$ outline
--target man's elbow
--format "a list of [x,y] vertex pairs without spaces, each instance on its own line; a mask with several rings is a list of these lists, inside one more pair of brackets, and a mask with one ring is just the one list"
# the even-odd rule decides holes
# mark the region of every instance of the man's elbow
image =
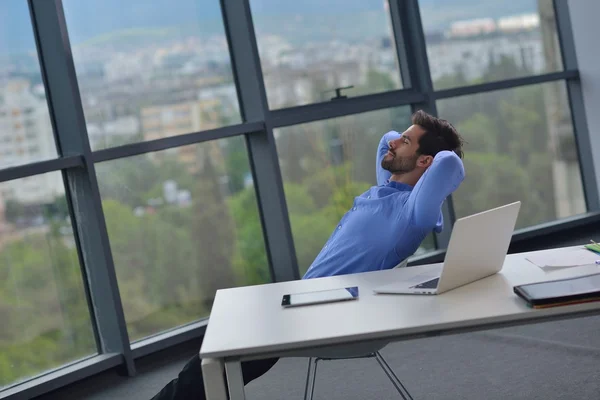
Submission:
[[460,176],[464,178],[464,165],[461,159],[454,152],[450,151],[442,151],[435,156],[435,162],[439,165],[440,169],[443,169],[447,171],[452,171],[456,173],[456,175]]
[[414,223],[416,228],[423,230],[431,231],[436,227],[439,217],[439,209],[438,213],[428,212],[416,212],[414,216]]

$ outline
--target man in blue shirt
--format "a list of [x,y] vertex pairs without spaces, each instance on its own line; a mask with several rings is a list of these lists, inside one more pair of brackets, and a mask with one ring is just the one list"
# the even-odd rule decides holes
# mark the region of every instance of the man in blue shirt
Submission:
[[419,111],[412,116],[413,125],[402,134],[393,131],[384,135],[378,147],[376,168],[378,184],[356,198],[350,210],[345,214],[318,256],[303,278],[310,278],[371,271],[393,268],[415,252],[425,237],[433,231],[440,232],[443,226],[441,207],[446,197],[456,189],[465,177],[462,162],[461,138],[449,123]]
[[[355,198],[352,207],[344,216],[302,279],[365,272],[393,268],[412,255],[429,233],[442,231],[443,225],[441,208],[444,201],[464,180],[464,168],[462,162],[462,139],[454,127],[447,121],[433,117],[421,110],[412,115],[412,125],[401,134],[394,131],[386,133],[379,143],[376,159],[376,169],[377,185]],[[170,382],[153,400],[205,399],[200,359],[197,354],[184,368],[176,379]],[[242,371],[245,384],[264,374],[276,363],[277,359],[242,362]]]

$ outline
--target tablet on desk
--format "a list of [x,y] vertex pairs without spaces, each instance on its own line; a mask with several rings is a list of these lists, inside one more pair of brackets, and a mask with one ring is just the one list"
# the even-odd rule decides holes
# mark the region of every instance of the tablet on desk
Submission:
[[514,286],[513,290],[516,294],[527,302],[527,304],[533,308],[541,308],[582,303],[596,301],[600,301],[600,273],[542,282],[533,283]]
[[282,295],[283,296],[281,304],[284,307],[291,307],[315,304],[317,304],[353,300],[358,299],[359,295],[358,287],[350,287],[326,290]]

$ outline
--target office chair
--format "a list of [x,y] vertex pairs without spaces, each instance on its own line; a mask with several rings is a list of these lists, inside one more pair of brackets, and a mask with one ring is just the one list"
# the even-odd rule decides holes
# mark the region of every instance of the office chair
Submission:
[[[305,390],[304,400],[313,400],[316,377],[317,367],[319,361],[354,359],[367,358],[375,358],[402,398],[404,400],[413,400],[413,398],[385,360],[379,351],[389,343],[385,342],[380,342],[375,344],[360,345],[344,352],[343,354],[335,351],[326,356],[310,357],[308,363],[308,369]],[[406,267],[408,263],[408,258],[407,258],[394,268],[401,268]]]

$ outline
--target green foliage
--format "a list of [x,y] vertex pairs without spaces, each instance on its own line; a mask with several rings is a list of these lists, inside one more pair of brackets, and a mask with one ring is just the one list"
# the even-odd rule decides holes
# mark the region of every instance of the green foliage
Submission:
[[229,205],[238,235],[235,252],[233,259],[233,267],[236,274],[236,285],[248,285],[265,283],[270,281],[270,274],[262,236],[262,228],[256,211],[257,207],[255,192],[251,187],[240,192],[235,196],[229,199]]
[[231,149],[227,152],[225,165],[229,167],[227,171],[229,180],[229,188],[234,194],[244,189],[244,180],[248,171],[244,168],[234,167],[247,164],[248,156],[244,138],[243,136],[239,136],[228,139],[228,148]]
[[321,212],[315,212],[311,214],[302,216],[290,212],[290,220],[294,241],[300,276],[304,275],[307,270],[320,251],[330,235],[338,221],[333,222],[325,215]]
[[[463,216],[516,201],[521,200],[525,206],[521,210],[517,228],[527,226],[529,221],[539,221],[541,217],[549,211],[537,194],[530,189],[534,184],[527,172],[506,155],[483,153],[469,153],[465,160],[465,169],[469,176],[456,192],[454,204],[457,215]],[[530,204],[537,204],[539,207],[526,207]]]
[[[465,151],[466,180],[454,196],[454,205],[458,216],[463,216],[517,200],[523,201],[516,228],[538,224],[556,218],[555,185],[552,173],[552,163],[555,158],[550,145],[549,130],[549,118],[555,119],[561,115],[548,115],[548,103],[544,96],[544,90],[554,88],[535,85],[440,101],[438,107],[440,114],[452,122],[466,140]],[[511,59],[501,59],[497,64],[491,63],[484,75],[486,81],[528,74],[527,70],[519,69]],[[455,84],[463,78],[457,75]],[[451,77],[445,77],[445,83],[449,82]]]
[[62,240],[50,231],[29,234],[23,239],[5,243],[0,253],[0,316],[3,322],[0,332],[0,386],[9,384],[15,381],[44,371],[96,352],[87,303],[83,290],[82,280],[75,249],[67,247]]
[[473,116],[460,125],[460,133],[468,143],[466,145],[470,152],[496,153],[497,149],[497,143],[500,132],[492,119],[488,116],[480,112],[471,115]]

